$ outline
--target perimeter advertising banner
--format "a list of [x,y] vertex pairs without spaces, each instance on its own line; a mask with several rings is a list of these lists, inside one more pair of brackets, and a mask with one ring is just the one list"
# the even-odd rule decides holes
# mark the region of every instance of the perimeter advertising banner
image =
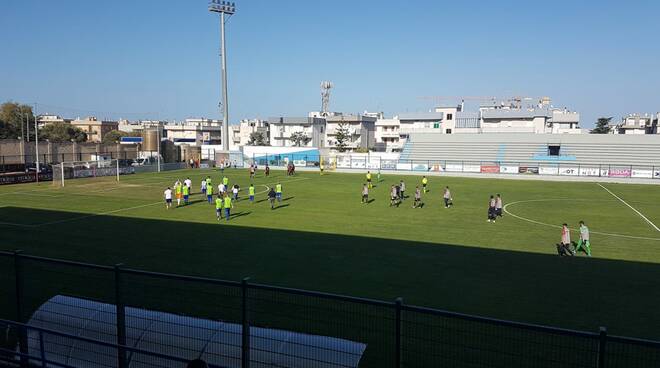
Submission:
[[463,165],[460,163],[447,163],[445,169],[445,171],[450,172],[462,172],[463,170]]
[[362,159],[353,159],[351,162],[351,168],[358,169],[362,169],[366,168],[366,160]]
[[481,165],[466,164],[464,165],[463,166],[463,172],[471,172],[480,173],[481,171]]
[[433,164],[431,167],[431,171],[437,172],[441,172],[445,171],[441,164]]
[[615,177],[619,178],[624,177],[630,177],[631,175],[631,169],[623,169],[611,168],[609,171],[609,177]]
[[631,177],[636,178],[653,178],[653,172],[652,170],[644,169],[633,169],[631,172]]
[[559,174],[563,176],[577,176],[579,173],[579,169],[576,167],[560,167],[559,170]]
[[481,173],[499,173],[500,171],[500,167],[496,165],[481,165],[480,170]]
[[539,174],[539,167],[524,166],[520,166],[518,172],[521,174]]
[[[14,174],[0,175],[0,185],[7,184],[13,184],[35,182],[36,180],[35,173],[17,173],[19,174]],[[39,181],[52,181],[52,173],[39,173]]]
[[601,173],[599,168],[589,167],[580,167],[579,172],[579,176],[600,176]]
[[507,165],[506,165],[498,167],[500,168],[500,173],[514,174],[518,174],[519,172],[519,167],[517,166]]
[[558,175],[559,173],[559,168],[557,167],[540,167],[539,170],[539,174],[544,175]]
[[654,173],[653,177],[656,179],[660,179],[660,170],[655,170]]

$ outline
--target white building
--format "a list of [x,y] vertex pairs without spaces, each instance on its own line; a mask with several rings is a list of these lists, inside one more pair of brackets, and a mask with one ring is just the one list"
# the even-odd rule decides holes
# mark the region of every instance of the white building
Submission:
[[61,117],[61,116],[53,114],[45,114],[41,115],[37,115],[37,121],[39,128],[41,128],[47,125],[57,123],[69,123],[73,120],[71,119],[66,119]]
[[259,119],[243,119],[238,126],[232,126],[234,132],[233,139],[233,143],[239,146],[244,146],[249,144],[250,140],[250,135],[253,133],[261,133],[264,138],[265,142],[270,142],[269,131],[269,125],[268,121],[263,120]]
[[648,114],[640,115],[642,114],[631,114],[623,118],[620,124],[616,125],[611,131],[612,134],[658,134],[658,120],[660,113],[655,116]]
[[[323,147],[326,128],[326,123],[325,119],[317,117],[272,117],[268,119],[270,145],[276,147],[292,147],[296,146],[307,147]],[[296,142],[290,138],[297,133],[302,133],[306,138],[304,141]]]
[[209,145],[218,145],[222,144],[222,121],[213,119],[199,118],[191,118],[181,122],[168,123],[164,125],[164,137],[177,144],[186,144],[194,146]]
[[583,132],[579,127],[579,113],[570,111],[567,109],[557,109],[551,106],[549,98],[544,98],[536,105],[531,105],[523,106],[522,99],[516,99],[499,103],[492,103],[481,105],[480,110],[480,133],[524,133],[547,134],[579,134]]
[[346,148],[349,150],[354,150],[360,148],[373,148],[376,141],[376,128],[375,124],[377,118],[359,114],[355,115],[350,114],[348,115],[339,114],[326,117],[325,147],[332,148],[337,148],[337,134],[340,129],[346,129],[349,137]]
[[400,136],[400,122],[398,118],[386,119],[382,118],[375,121],[375,147],[377,151],[390,152],[399,152],[403,147],[403,141]]

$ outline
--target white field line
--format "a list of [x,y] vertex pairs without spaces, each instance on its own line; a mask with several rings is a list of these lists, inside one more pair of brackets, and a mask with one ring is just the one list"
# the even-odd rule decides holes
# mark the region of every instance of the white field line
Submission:
[[[562,226],[551,224],[546,223],[527,218],[520,216],[508,211],[508,207],[516,204],[533,202],[556,201],[593,201],[595,200],[577,199],[537,199],[533,200],[525,200],[508,203],[503,207],[503,211],[509,215],[520,220],[531,223],[544,226],[560,229],[562,228]],[[593,234],[596,234],[608,236],[643,240],[660,241],[660,238],[652,238],[610,233],[594,231],[589,231]],[[577,232],[576,229],[572,231]]]
[[91,214],[67,219],[52,221],[34,225],[30,226],[37,227],[46,226],[51,225],[65,223],[93,217],[102,216],[116,213],[126,211],[147,207],[165,203],[162,200],[157,202],[142,205],[125,208],[109,211]]
[[604,186],[599,183],[597,183],[598,185],[617,199],[622,203],[631,209],[636,213],[650,225],[657,231],[660,232],[660,228],[659,228],[645,216],[639,211],[615,194]]

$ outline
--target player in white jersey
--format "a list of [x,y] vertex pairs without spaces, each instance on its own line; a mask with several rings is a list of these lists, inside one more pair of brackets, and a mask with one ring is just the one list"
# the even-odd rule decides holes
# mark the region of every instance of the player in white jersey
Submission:
[[164,196],[166,204],[166,209],[170,209],[172,205],[172,191],[169,186],[164,192]]

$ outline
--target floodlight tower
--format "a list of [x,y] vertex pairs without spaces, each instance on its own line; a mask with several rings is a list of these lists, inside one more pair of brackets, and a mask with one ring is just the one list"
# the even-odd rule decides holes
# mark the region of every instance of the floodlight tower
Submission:
[[227,1],[211,0],[208,7],[208,11],[221,14],[220,15],[221,50],[220,51],[221,60],[222,92],[222,96],[223,100],[221,104],[223,108],[222,146],[224,151],[229,151],[229,132],[228,105],[227,82],[226,54],[225,37],[225,23],[228,18],[235,13],[235,3],[231,3]]

